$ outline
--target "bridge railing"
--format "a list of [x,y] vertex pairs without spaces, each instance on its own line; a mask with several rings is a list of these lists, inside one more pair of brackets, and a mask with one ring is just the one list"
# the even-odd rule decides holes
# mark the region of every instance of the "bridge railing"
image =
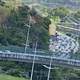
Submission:
[[[36,59],[35,57],[35,63],[45,64],[49,64],[50,62],[51,56],[49,56],[37,55],[31,54],[17,53],[12,52],[10,53],[0,53],[0,60],[8,60],[19,61],[28,62],[32,62],[35,55]],[[61,66],[59,65],[66,66],[79,67],[80,69],[80,60],[66,59],[64,59],[56,57],[52,57],[52,65],[54,65],[55,64]]]

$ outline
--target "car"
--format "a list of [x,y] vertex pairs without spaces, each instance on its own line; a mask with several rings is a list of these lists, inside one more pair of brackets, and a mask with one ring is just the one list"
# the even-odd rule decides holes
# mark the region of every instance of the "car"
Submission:
[[1,54],[3,52],[1,51],[0,51]]
[[5,53],[12,53],[8,50],[2,50],[4,51],[0,51],[0,52]]
[[[46,53],[43,51],[35,51],[38,53]],[[33,52],[35,52],[34,50]]]

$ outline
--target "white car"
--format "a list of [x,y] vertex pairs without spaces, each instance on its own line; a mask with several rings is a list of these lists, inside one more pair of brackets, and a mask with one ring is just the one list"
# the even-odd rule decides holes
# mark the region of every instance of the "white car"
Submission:
[[[46,53],[43,51],[35,51],[38,53]],[[33,52],[35,52],[34,50]]]
[[8,50],[2,50],[4,51],[0,51],[2,53],[12,53]]

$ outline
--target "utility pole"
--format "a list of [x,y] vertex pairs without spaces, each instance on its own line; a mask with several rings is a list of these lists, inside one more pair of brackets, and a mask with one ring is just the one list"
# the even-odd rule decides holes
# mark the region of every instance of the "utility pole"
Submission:
[[49,80],[50,73],[52,61],[52,57],[51,56],[50,63],[49,69],[48,76],[47,80]]
[[32,80],[33,74],[34,65],[35,61],[35,57],[37,50],[36,51],[37,47],[37,43],[36,42],[35,48],[33,61],[32,67],[31,76],[30,80]]
[[29,37],[29,34],[31,26],[26,24],[27,27],[28,25],[28,29],[26,42],[25,49],[25,54],[26,52],[27,47],[28,49],[29,43],[29,39],[28,41]]

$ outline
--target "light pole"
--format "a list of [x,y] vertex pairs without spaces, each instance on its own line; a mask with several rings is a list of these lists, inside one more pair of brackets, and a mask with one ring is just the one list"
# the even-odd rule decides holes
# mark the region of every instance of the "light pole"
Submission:
[[50,74],[51,69],[59,69],[57,68],[51,68],[52,62],[52,60],[53,56],[52,58],[51,56],[50,61],[49,67],[45,65],[42,66],[46,67],[48,70],[49,68],[47,80],[49,80]]
[[27,47],[28,49],[28,42],[29,34],[30,28],[31,26],[26,24],[26,26],[28,26],[27,38],[26,41],[25,50],[25,54],[26,52]]
[[39,76],[37,76],[37,80],[38,80]]
[[49,71],[48,72],[48,76],[47,80],[49,80],[50,73],[52,61],[52,57],[51,56],[50,62]]
[[47,80],[49,80],[50,72],[52,68],[51,67],[52,62],[52,58],[51,56],[50,61],[49,67],[45,65],[42,65],[46,68],[49,69],[48,74]]
[[33,61],[32,67],[31,76],[30,80],[32,80],[33,74],[34,65],[35,61],[35,57],[37,50],[36,52],[37,47],[37,43],[36,42],[35,48]]

